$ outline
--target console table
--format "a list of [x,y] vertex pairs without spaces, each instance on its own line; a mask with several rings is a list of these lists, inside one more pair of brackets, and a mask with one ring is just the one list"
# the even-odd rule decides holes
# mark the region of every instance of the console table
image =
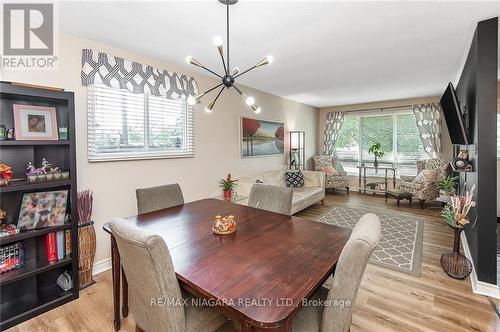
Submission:
[[[381,165],[377,166],[371,165],[362,165],[357,167],[359,171],[358,186],[359,192],[363,191],[364,194],[366,191],[377,192],[385,192],[388,188],[388,183],[389,179],[388,176],[388,172],[391,171],[392,173],[393,188],[397,187],[396,186],[396,167],[387,165]],[[384,189],[382,190],[371,189],[367,189],[367,169],[373,169],[377,174],[379,170],[383,171],[384,175],[383,179]]]

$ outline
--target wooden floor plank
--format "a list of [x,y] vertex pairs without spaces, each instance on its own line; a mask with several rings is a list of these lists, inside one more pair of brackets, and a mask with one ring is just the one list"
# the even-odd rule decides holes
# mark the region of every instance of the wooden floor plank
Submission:
[[[471,293],[470,279],[460,280],[452,279],[445,274],[438,263],[442,252],[452,250],[453,232],[442,223],[438,205],[427,205],[423,211],[417,205],[410,209],[403,201],[398,208],[395,201],[390,200],[385,204],[383,196],[362,195],[355,193],[335,192],[326,196],[325,205],[317,204],[297,214],[308,219],[316,220],[334,206],[341,207],[362,208],[375,213],[391,214],[396,213],[424,220],[424,230],[421,275],[416,276],[368,263],[355,306],[351,328],[351,332],[379,331],[500,331],[500,321],[486,297]],[[112,291],[110,270],[96,276],[97,283],[81,292],[80,299],[32,319],[9,330],[13,332],[30,331],[113,331],[112,316]],[[133,317],[122,320],[122,331],[134,331]]]

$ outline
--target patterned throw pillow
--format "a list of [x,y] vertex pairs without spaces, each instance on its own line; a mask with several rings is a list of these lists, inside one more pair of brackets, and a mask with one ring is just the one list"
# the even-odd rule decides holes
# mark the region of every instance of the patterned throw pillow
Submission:
[[300,188],[304,186],[304,174],[299,171],[294,171],[292,172],[285,172],[285,178],[286,186],[292,188]]
[[332,166],[323,166],[322,168],[321,166],[319,170],[323,172],[327,175],[331,175],[335,176],[339,175],[338,171]]
[[412,182],[415,183],[424,183],[432,181],[436,181],[439,174],[439,170],[422,170]]

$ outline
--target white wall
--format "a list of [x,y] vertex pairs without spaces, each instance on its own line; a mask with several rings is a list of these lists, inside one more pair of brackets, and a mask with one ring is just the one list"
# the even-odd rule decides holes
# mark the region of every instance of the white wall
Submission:
[[[252,111],[234,91],[225,91],[212,114],[208,114],[203,111],[205,104],[211,101],[211,96],[201,105],[195,107],[195,158],[89,163],[87,159],[87,134],[86,87],[81,86],[80,76],[81,62],[81,52],[84,47],[103,51],[129,60],[195,76],[202,91],[218,83],[212,79],[162,62],[71,35],[61,33],[59,43],[59,68],[55,71],[4,71],[1,76],[3,80],[58,87],[75,92],[78,189],[93,189],[95,202],[93,218],[96,222],[97,243],[96,262],[110,258],[109,237],[102,230],[102,225],[116,216],[124,217],[136,214],[135,189],[164,184],[178,182],[183,190],[186,202],[218,194],[217,180],[223,177],[230,171],[236,178],[265,171],[283,168],[286,161],[284,156],[244,159],[240,158],[239,143],[239,120],[241,116],[256,117]],[[254,97],[263,110],[256,118],[268,120],[285,122],[285,131],[297,129],[306,131],[306,147],[307,159],[317,153],[318,112],[316,108],[245,87],[246,92]],[[266,75],[266,67],[260,69],[262,75]]]

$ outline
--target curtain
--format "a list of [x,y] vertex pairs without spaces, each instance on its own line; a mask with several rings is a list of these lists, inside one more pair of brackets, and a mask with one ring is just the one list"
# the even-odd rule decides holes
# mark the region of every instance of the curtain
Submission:
[[438,103],[430,103],[432,104],[413,105],[413,112],[415,116],[417,126],[424,149],[430,158],[438,158],[441,151],[441,123],[440,112],[441,108]]
[[326,115],[326,125],[324,135],[324,151],[326,155],[333,156],[335,155],[334,147],[339,135],[341,127],[343,123],[344,119],[344,112],[328,112]]
[[154,96],[162,96],[172,100],[183,99],[198,94],[198,88],[196,80],[192,77],[155,68],[151,66],[129,61],[122,58],[106,54],[106,53],[88,49],[82,49],[82,57],[81,80],[83,86],[92,85],[96,83],[102,83],[107,86],[113,88],[125,89],[132,93],[138,94],[147,93]]

